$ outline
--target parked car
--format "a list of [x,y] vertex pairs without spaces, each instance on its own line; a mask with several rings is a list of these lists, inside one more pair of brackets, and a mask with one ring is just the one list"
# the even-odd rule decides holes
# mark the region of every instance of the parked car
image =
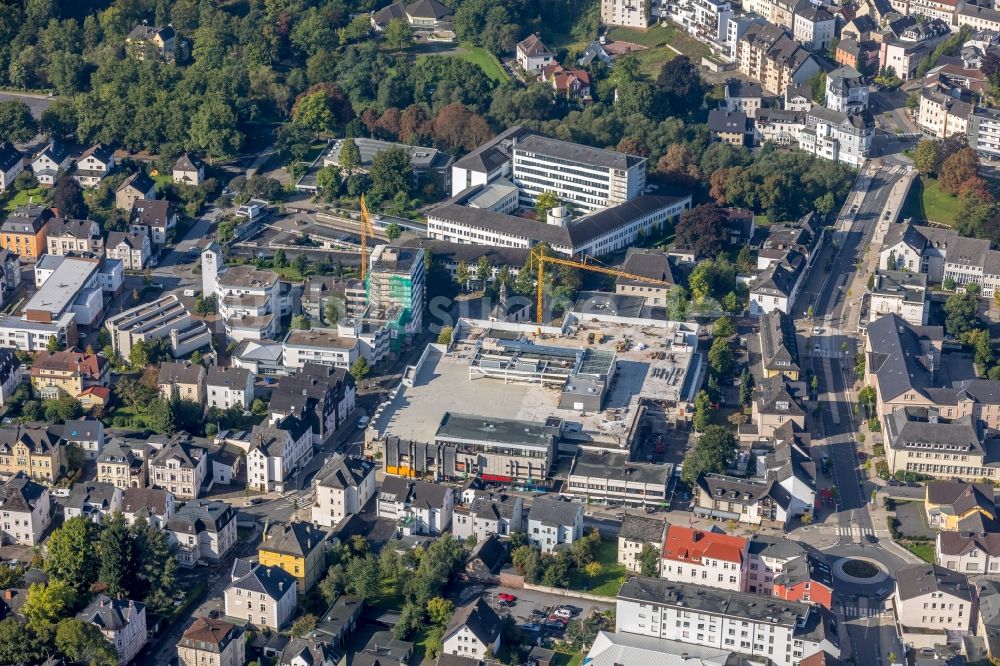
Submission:
[[56,497],[65,498],[70,496],[71,490],[70,488],[56,488],[51,492],[52,496]]
[[522,631],[534,632],[538,632],[542,630],[542,625],[537,623],[527,623],[519,626]]
[[531,611],[529,615],[530,619],[535,620],[543,620],[547,617],[547,613],[545,611],[536,608]]
[[867,534],[866,535],[866,539],[869,543],[874,544],[878,543],[878,537],[873,534],[869,533]]
[[563,618],[567,620],[572,618],[573,614],[571,610],[565,607],[557,608],[553,613],[553,615],[559,618]]
[[364,429],[368,426],[370,419],[368,416],[362,416],[358,422],[358,429]]
[[265,502],[266,501],[264,498],[258,497],[254,497],[249,500],[248,505],[252,506],[256,506]]
[[508,608],[512,606],[514,602],[511,602],[500,599],[501,600],[498,600],[496,606],[504,608]]
[[514,602],[518,599],[516,596],[508,593],[498,593],[498,599],[502,601],[510,602]]

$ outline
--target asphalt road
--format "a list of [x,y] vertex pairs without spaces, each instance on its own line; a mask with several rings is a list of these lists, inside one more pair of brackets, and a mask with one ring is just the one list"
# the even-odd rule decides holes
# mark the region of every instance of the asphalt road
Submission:
[[[903,562],[874,541],[875,531],[868,502],[875,487],[868,479],[858,455],[857,426],[849,391],[854,381],[854,356],[859,344],[856,336],[857,300],[863,287],[855,282],[859,260],[865,268],[871,267],[877,249],[870,246],[877,224],[883,221],[891,193],[902,175],[902,169],[891,167],[869,168],[856,184],[825,244],[803,291],[796,303],[796,315],[803,344],[804,365],[812,370],[819,382],[819,414],[814,426],[814,445],[830,457],[833,481],[837,488],[836,541],[823,549],[833,562],[843,557],[861,556],[878,561],[891,573]],[[835,577],[835,593],[859,666],[885,666],[885,654],[896,651],[894,634],[883,613],[885,595],[892,590],[891,581],[875,585],[855,584]],[[805,318],[805,312],[810,304],[815,312],[812,320]]]

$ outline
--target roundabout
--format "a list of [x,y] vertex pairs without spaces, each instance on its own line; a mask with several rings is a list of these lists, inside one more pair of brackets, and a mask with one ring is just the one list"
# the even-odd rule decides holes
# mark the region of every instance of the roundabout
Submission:
[[840,558],[833,564],[833,570],[836,577],[848,583],[867,585],[881,583],[887,579],[888,575],[883,565],[876,560],[866,557],[853,556]]

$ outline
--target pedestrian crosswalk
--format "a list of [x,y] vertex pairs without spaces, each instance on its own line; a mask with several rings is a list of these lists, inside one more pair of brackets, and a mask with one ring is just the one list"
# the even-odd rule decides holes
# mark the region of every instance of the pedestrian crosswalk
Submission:
[[286,508],[299,509],[310,506],[313,503],[315,495],[315,489],[310,489],[305,491],[301,490],[291,492],[282,497],[275,505],[279,508]]
[[875,532],[872,528],[859,526],[854,524],[837,524],[837,536],[843,538],[849,538],[856,541],[867,539],[869,535],[875,536]]
[[885,612],[883,604],[879,604],[871,606],[846,605],[841,608],[846,619],[858,618],[875,617]]

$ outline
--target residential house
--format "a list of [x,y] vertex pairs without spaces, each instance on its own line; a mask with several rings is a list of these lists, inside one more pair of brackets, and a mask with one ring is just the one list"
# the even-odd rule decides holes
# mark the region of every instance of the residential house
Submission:
[[377,516],[395,520],[405,535],[440,535],[451,525],[454,499],[452,489],[447,486],[393,476],[386,476],[377,495]]
[[77,614],[77,618],[86,623],[96,626],[117,651],[119,664],[124,665],[132,661],[148,641],[145,604],[126,599],[115,599],[103,594],[98,594],[84,610]]
[[791,420],[799,430],[805,430],[805,411],[791,394],[784,378],[779,375],[760,380],[754,390],[751,413],[751,423],[740,429],[741,440],[748,437],[759,440],[774,440],[775,431]]
[[244,368],[259,376],[289,375],[289,370],[283,365],[283,356],[284,350],[283,345],[279,342],[258,341],[246,339],[241,341],[231,356],[234,367]]
[[46,252],[46,243],[49,221],[54,216],[50,209],[40,205],[28,204],[16,209],[0,226],[0,247],[16,254],[26,261],[33,262]]
[[244,632],[242,628],[223,620],[198,617],[184,632],[177,646],[179,666],[244,666],[246,662]]
[[132,230],[127,232],[111,231],[108,235],[107,241],[106,256],[110,259],[116,259],[122,261],[123,265],[126,270],[140,271],[145,267],[151,256],[151,248],[149,236],[141,231]]
[[201,184],[205,179],[205,172],[204,163],[199,159],[189,153],[183,153],[176,161],[173,166],[172,173],[173,182],[186,185],[197,186]]
[[768,312],[779,311],[785,314],[790,314],[805,274],[806,258],[797,251],[780,252],[781,258],[760,271],[750,284],[750,315],[759,316]]
[[499,582],[498,574],[508,557],[508,542],[502,541],[493,533],[477,541],[465,563],[464,572],[468,579],[488,583],[494,583]]
[[7,249],[0,249],[0,297],[5,297],[10,293],[16,290],[21,281],[21,268],[19,255]]
[[591,99],[590,74],[584,69],[567,69],[556,62],[541,69],[540,80],[551,85],[557,96],[575,100],[587,100]]
[[842,38],[837,44],[835,52],[835,59],[838,64],[853,68],[860,72],[870,73],[878,69],[879,57],[879,44],[871,40],[861,41],[850,38]]
[[32,389],[36,395],[45,400],[55,399],[64,396],[79,398],[85,389],[92,386],[109,386],[110,366],[106,359],[95,354],[87,354],[75,349],[54,352],[38,351],[30,371]]
[[530,542],[545,553],[551,553],[559,544],[570,544],[583,537],[583,507],[581,503],[567,502],[545,498],[539,498],[534,500],[530,508],[527,520],[527,535]]
[[96,187],[106,176],[114,170],[116,163],[113,150],[102,144],[96,144],[82,153],[76,161],[76,167],[72,173],[72,177],[84,188]]
[[122,513],[128,524],[132,525],[139,520],[145,520],[148,524],[164,530],[177,511],[173,494],[166,490],[141,487],[128,487],[122,491]]
[[785,527],[790,520],[792,499],[790,494],[779,484],[772,480],[763,481],[716,474],[704,474],[699,479],[694,494],[694,513],[703,516],[735,521],[755,525],[764,525]]
[[247,454],[247,487],[266,492],[274,490],[282,493],[286,488],[286,483],[294,477],[294,473],[312,459],[314,451],[309,426],[306,422],[293,415],[280,420],[254,426],[250,436],[249,450]]
[[828,10],[821,6],[809,4],[805,7],[796,10],[793,19],[792,31],[796,41],[810,49],[818,52],[825,51],[830,47],[835,38],[836,20]]
[[467,538],[473,535],[480,541],[490,535],[507,536],[514,532],[523,530],[523,501],[521,497],[501,495],[485,491],[476,491],[473,500],[466,506],[455,507],[453,511],[452,532],[456,538]]
[[914,648],[932,647],[936,644],[946,642],[948,636],[966,634],[973,626],[974,599],[972,589],[965,575],[934,564],[920,563],[900,566],[895,572],[896,586],[891,596],[891,600],[903,643]]
[[60,436],[50,428],[19,426],[0,428],[0,474],[15,474],[22,472],[31,478],[53,482],[62,476],[66,467],[65,443]]
[[860,72],[852,67],[842,66],[826,74],[824,105],[834,111],[851,114],[856,114],[864,111],[868,105],[868,83]]
[[479,659],[486,658],[487,650],[496,655],[500,647],[503,622],[494,610],[479,597],[476,601],[457,608],[444,630],[443,641],[443,653]]
[[799,133],[798,145],[800,149],[826,159],[847,164],[859,169],[868,158],[874,135],[874,120],[868,111],[857,114],[850,114],[829,109],[817,105],[806,113],[806,128]]
[[930,303],[927,290],[927,275],[905,271],[897,271],[875,270],[872,287],[869,291],[868,320],[862,323],[869,323],[888,314],[896,314],[912,326],[923,326],[927,324]]
[[794,421],[789,421],[774,431],[771,452],[756,455],[756,474],[758,479],[775,484],[769,493],[774,500],[776,508],[772,519],[786,527],[792,519],[801,517],[813,511],[815,505],[817,488],[816,480],[817,474],[816,464],[810,455],[808,448],[809,434],[802,432]]
[[[278,666],[336,666],[340,661],[340,656],[335,647],[324,642],[311,638],[292,638],[281,652],[280,659],[276,662]],[[351,662],[355,664],[358,660],[356,654]]]
[[758,109],[763,107],[763,91],[759,83],[755,81],[746,81],[739,79],[731,79],[725,82],[725,107],[728,112],[742,112],[748,116],[752,117]]
[[540,74],[545,67],[556,63],[555,54],[548,49],[541,40],[539,34],[535,33],[527,37],[516,45],[516,61],[524,71],[530,74]]
[[637,513],[626,513],[622,519],[618,535],[618,563],[624,566],[627,570],[637,573],[642,573],[643,566],[642,555],[646,548],[652,548],[655,552],[655,575],[660,575],[661,554],[663,550],[664,540],[668,524],[663,520]]
[[51,522],[50,497],[48,488],[31,480],[24,472],[17,472],[12,478],[0,487],[0,540],[5,542],[9,541],[24,546],[34,546],[40,543],[43,535]]
[[248,370],[237,368],[222,368],[218,366],[213,366],[208,370],[206,384],[207,408],[213,407],[224,410],[234,407],[244,411],[249,410],[254,397],[254,375]]
[[109,483],[123,489],[133,488],[138,489],[145,489],[148,479],[146,454],[139,455],[120,438],[113,438],[103,449],[97,458],[97,480]]
[[104,242],[99,224],[92,220],[84,220],[56,217],[49,221],[46,240],[48,254],[57,256],[78,255],[87,255],[100,256],[104,254]]
[[311,518],[313,523],[331,528],[337,526],[346,516],[360,514],[375,493],[375,465],[367,459],[335,455],[317,474],[315,503],[311,510]]
[[166,529],[169,540],[178,545],[177,558],[182,566],[190,567],[203,560],[212,563],[220,562],[237,542],[236,513],[229,504],[216,500],[192,500],[183,505],[166,524]]
[[186,440],[174,438],[161,448],[148,463],[151,487],[169,490],[177,499],[196,499],[200,494],[202,484],[207,474],[209,454],[207,450]]
[[960,522],[979,513],[987,521],[995,521],[999,518],[994,500],[994,490],[992,484],[941,480],[926,483],[924,508],[929,526],[942,530],[958,530]]
[[766,91],[783,96],[790,84],[803,84],[821,71],[820,66],[815,58],[794,40],[792,36],[778,25],[762,25],[754,23],[750,25],[736,43],[736,62],[739,70],[748,77],[758,80]]
[[314,363],[305,362],[294,375],[283,378],[277,387],[273,388],[269,404],[270,420],[294,415],[311,425],[313,443],[320,444],[334,431],[342,426],[354,409],[356,392],[354,378],[347,370]]
[[300,592],[305,595],[326,572],[326,539],[328,534],[308,523],[292,522],[272,529],[258,548],[258,556],[261,566],[278,566],[295,578]]
[[40,185],[47,187],[53,186],[58,178],[69,169],[73,162],[71,154],[64,143],[57,141],[52,141],[39,153],[34,158],[31,164],[32,170]]
[[232,580],[224,593],[226,616],[240,619],[260,629],[269,628],[274,631],[282,630],[293,618],[296,608],[296,578],[279,567],[262,565],[255,562],[247,564],[238,559],[233,566]]
[[785,563],[773,579],[772,595],[782,600],[821,605],[828,610],[833,609],[833,578],[829,564],[818,554],[810,553]]
[[132,28],[125,40],[127,53],[133,58],[143,60],[148,56],[153,56],[157,59],[161,59],[171,62],[175,60],[176,42],[176,32],[171,25],[164,27],[151,26],[144,22]]
[[115,190],[115,207],[127,211],[132,211],[134,202],[138,200],[149,200],[156,199],[157,190],[156,183],[144,171],[136,171],[122,182]]
[[122,510],[122,489],[108,483],[91,481],[83,483],[75,483],[69,495],[64,504],[64,516],[67,520],[80,516],[87,517],[92,521],[99,524],[106,518]]
[[5,192],[11,188],[15,179],[24,169],[24,157],[9,141],[0,142],[0,193]]
[[1000,657],[1000,583],[994,580],[981,580],[976,583],[977,589],[977,613],[975,619],[975,634],[984,640],[987,657],[992,660]]
[[753,125],[755,134],[754,139],[755,144],[762,144],[769,141],[782,146],[797,144],[799,132],[805,128],[805,111],[798,111],[762,108],[755,111]]
[[615,293],[642,296],[646,304],[654,306],[666,304],[668,295],[674,283],[669,255],[659,250],[646,248],[628,248],[620,270],[629,274],[654,279],[664,284],[658,284],[631,278],[617,277],[615,283]]
[[752,142],[752,132],[747,121],[747,113],[740,111],[730,111],[726,109],[713,109],[709,112],[708,127],[713,139],[737,147],[746,146]]
[[774,595],[774,578],[782,573],[786,565],[809,554],[804,544],[788,539],[756,534],[749,540],[748,551],[749,561],[744,591],[769,596]]
[[966,100],[942,90],[937,86],[922,88],[919,93],[919,105],[917,113],[917,123],[921,131],[928,137],[943,139],[956,134],[967,134],[970,118],[973,114],[975,107],[966,94]]
[[748,561],[746,538],[705,531],[677,525],[669,525],[666,531],[659,576],[673,582],[683,582],[736,591],[744,590]]
[[942,531],[937,534],[935,540],[935,559],[941,566],[964,575],[983,575],[996,576],[1000,571],[1000,523],[995,520],[987,520],[978,514],[973,518],[962,522],[967,524],[953,531]]
[[148,236],[152,247],[156,251],[166,245],[170,236],[170,231],[176,227],[178,217],[175,207],[168,201],[161,199],[138,199],[132,205],[129,226],[130,230],[139,232]]
[[0,348],[0,406],[6,405],[22,382],[24,371],[24,366],[13,349],[7,348]]
[[377,32],[383,32],[391,20],[405,21],[418,34],[434,34],[437,39],[454,39],[453,10],[437,0],[417,0],[411,3],[407,3],[403,0],[398,1],[372,14],[371,21],[373,29]]
[[762,375],[766,378],[781,376],[792,382],[798,381],[800,377],[800,368],[795,327],[793,319],[789,315],[776,310],[765,314],[760,319],[759,341],[761,354]]
[[203,365],[186,362],[165,362],[160,367],[157,382],[160,395],[167,401],[174,399],[185,400],[201,405],[205,405],[205,383],[207,374]]

